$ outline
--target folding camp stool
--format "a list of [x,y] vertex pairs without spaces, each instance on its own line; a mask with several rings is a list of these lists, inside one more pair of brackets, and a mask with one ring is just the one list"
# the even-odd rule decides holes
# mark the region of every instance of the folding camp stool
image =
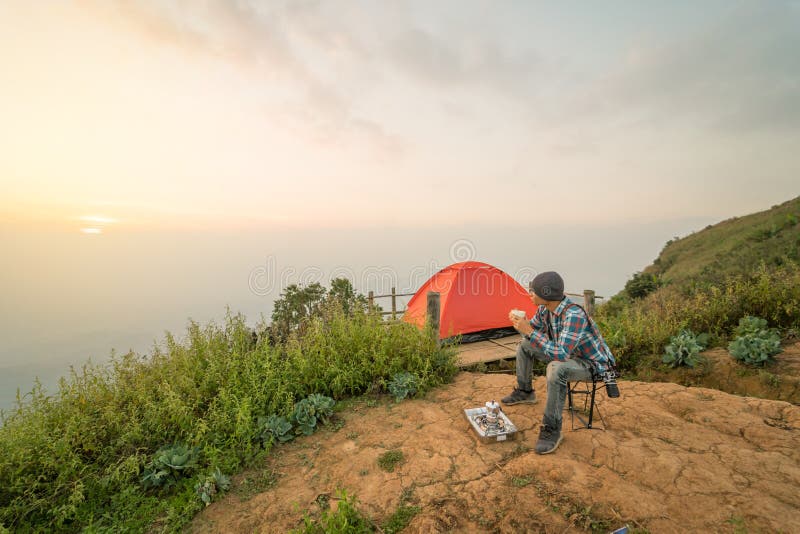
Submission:
[[[596,405],[596,400],[598,391],[607,387],[601,378],[593,375],[590,387],[590,380],[582,381],[568,382],[567,386],[568,404],[567,408],[570,412],[571,424],[571,430],[589,429],[602,430],[606,430],[606,424],[599,409]],[[580,395],[584,396],[582,409],[576,408],[574,396]],[[592,426],[595,424],[594,417],[595,413],[600,419],[602,426],[600,427]],[[581,425],[575,427],[575,421],[576,416]]]

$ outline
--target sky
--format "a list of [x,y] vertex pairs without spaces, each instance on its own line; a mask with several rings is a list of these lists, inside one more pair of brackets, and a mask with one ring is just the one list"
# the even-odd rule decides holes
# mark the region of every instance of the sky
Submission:
[[[385,290],[390,283],[413,291],[420,275],[463,258],[485,260],[521,277],[550,268],[566,273],[567,285],[612,294],[656,256],[666,240],[732,216],[758,211],[799,195],[800,144],[800,1],[585,2],[481,1],[286,2],[131,0],[40,1],[4,0],[0,2],[0,284],[0,367],[73,361],[117,348],[143,350],[166,329],[182,328],[189,316],[205,320],[222,316],[226,305],[252,315],[267,313],[284,284],[349,272],[359,290]],[[274,275],[265,288],[252,285],[265,268]]]

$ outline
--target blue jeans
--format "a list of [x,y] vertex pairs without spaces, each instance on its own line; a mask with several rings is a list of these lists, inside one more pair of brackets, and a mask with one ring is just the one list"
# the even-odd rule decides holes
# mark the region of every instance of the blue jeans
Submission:
[[[576,358],[563,361],[549,361],[546,371],[547,387],[547,399],[544,414],[543,423],[548,426],[560,430],[562,425],[562,413],[567,393],[567,383],[577,381],[589,381],[593,378],[590,363],[585,360]],[[534,359],[544,362],[548,361],[543,352],[532,346],[530,342],[523,340],[518,347],[516,357],[516,370],[519,389],[527,391],[533,389],[531,380],[532,364]]]

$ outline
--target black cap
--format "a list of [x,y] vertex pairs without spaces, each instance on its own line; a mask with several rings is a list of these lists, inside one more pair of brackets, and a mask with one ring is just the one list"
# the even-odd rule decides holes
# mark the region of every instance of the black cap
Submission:
[[549,271],[538,274],[533,280],[532,283],[533,292],[542,299],[550,301],[561,301],[564,297],[564,282],[561,276],[557,273],[553,271]]

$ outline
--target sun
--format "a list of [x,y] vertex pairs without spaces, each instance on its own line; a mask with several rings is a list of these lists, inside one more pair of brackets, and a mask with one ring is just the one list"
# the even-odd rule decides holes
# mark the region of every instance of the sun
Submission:
[[76,218],[80,221],[92,225],[80,228],[81,233],[89,235],[96,235],[103,234],[105,229],[119,222],[118,219],[103,215],[84,215]]

